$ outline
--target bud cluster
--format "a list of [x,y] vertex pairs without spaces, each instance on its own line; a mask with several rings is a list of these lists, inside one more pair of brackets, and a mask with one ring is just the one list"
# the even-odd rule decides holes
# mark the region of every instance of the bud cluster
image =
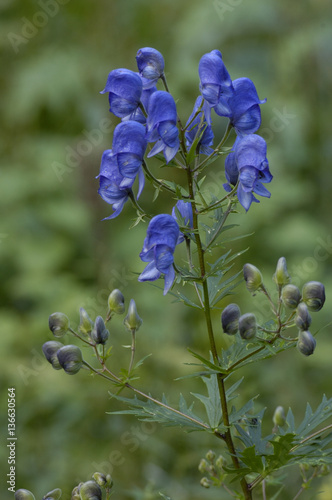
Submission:
[[226,474],[223,468],[226,463],[224,457],[220,454],[216,459],[216,454],[210,449],[206,454],[204,458],[202,458],[199,464],[198,469],[200,473],[206,475],[201,479],[200,484],[205,488],[209,488],[212,486],[220,487],[223,483],[226,476]]
[[[15,500],[35,500],[35,496],[29,490],[23,489],[18,489],[20,490],[16,490],[15,495],[14,493]],[[55,489],[47,493],[43,496],[42,500],[60,500],[62,493],[62,491],[58,488]]]
[[235,304],[229,304],[223,311],[221,315],[222,326],[224,333],[230,335],[234,335],[239,332],[242,339],[247,340],[253,339],[256,335],[257,329],[257,324],[255,315],[252,313],[246,313],[242,315],[239,307]]
[[106,475],[102,473],[97,472],[93,474],[93,479],[88,481],[79,483],[72,491],[71,500],[102,500],[103,496],[103,490],[105,490],[108,498],[109,498],[109,493],[113,485],[113,480],[109,474]]

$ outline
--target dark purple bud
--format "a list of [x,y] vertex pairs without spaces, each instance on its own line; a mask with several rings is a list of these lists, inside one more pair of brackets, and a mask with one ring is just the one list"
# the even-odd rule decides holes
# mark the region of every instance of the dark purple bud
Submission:
[[43,500],[60,500],[62,493],[61,489],[57,488],[47,493],[42,499]]
[[68,317],[64,314],[60,312],[54,312],[56,313],[52,313],[49,317],[49,327],[55,337],[60,338],[66,334],[68,330],[69,326],[69,321]]
[[303,302],[302,302],[298,305],[295,318],[295,323],[298,328],[303,331],[308,330],[311,324],[312,319],[310,315],[307,307],[305,303]]
[[106,328],[103,318],[101,316],[97,316],[94,327],[91,333],[91,338],[96,344],[100,344],[104,345],[107,341],[109,337],[109,332]]
[[15,496],[15,500],[35,500],[35,496],[28,490],[24,489],[18,489],[20,490],[15,491],[14,498]]
[[44,343],[42,347],[43,352],[45,357],[50,364],[52,364],[53,368],[59,371],[62,367],[59,362],[57,357],[57,353],[59,349],[63,347],[63,344],[59,342],[55,341],[49,341],[45,343]]
[[323,284],[316,281],[312,281],[307,283],[303,286],[302,293],[302,298],[305,303],[310,311],[315,312],[319,311],[323,306],[325,302],[325,289]]
[[303,355],[307,356],[312,355],[314,351],[316,346],[316,341],[315,339],[310,332],[311,331],[300,331],[298,337],[297,348]]
[[301,299],[301,293],[298,287],[292,284],[286,284],[282,289],[281,297],[282,297],[283,304],[288,308],[292,309],[296,309]]
[[79,372],[83,364],[83,359],[81,350],[77,346],[73,345],[64,346],[57,351],[57,355],[59,363],[66,373],[70,375],[73,375]]
[[241,315],[240,309],[237,304],[230,304],[222,311],[221,318],[222,326],[224,333],[230,335],[234,335],[238,332],[239,328],[239,319]]
[[139,72],[142,79],[144,89],[147,89],[154,85],[158,80],[164,73],[164,59],[161,53],[157,50],[149,47],[144,47],[146,48],[139,49],[136,56],[136,59]]
[[246,313],[239,318],[239,330],[240,334],[243,339],[248,340],[254,338],[256,334],[257,329],[256,318],[254,314],[252,313]]
[[85,482],[81,485],[79,491],[81,499],[82,500],[102,500],[102,491],[99,485],[93,480]]

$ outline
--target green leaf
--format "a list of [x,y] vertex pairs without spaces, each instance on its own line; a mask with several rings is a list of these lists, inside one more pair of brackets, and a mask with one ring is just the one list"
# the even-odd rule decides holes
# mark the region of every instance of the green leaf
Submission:
[[209,423],[212,429],[218,428],[221,422],[222,416],[220,400],[218,385],[216,375],[212,375],[208,377],[201,377],[207,388],[208,396],[200,395],[202,394],[192,393],[193,397],[194,396],[202,402],[205,407],[208,418]]

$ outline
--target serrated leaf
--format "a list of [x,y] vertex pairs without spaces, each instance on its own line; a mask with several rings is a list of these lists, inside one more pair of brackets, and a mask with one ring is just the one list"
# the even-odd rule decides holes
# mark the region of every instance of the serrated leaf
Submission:
[[216,429],[220,425],[222,417],[221,407],[217,379],[216,375],[212,375],[208,377],[201,377],[207,388],[208,396],[206,396],[196,393],[191,394],[201,401],[205,407],[208,418],[209,423],[212,429]]
[[241,457],[240,455],[241,460],[247,467],[250,471],[251,472],[261,474],[264,472],[264,465],[261,456],[256,454],[256,449],[254,445],[252,446],[247,448],[241,452]]

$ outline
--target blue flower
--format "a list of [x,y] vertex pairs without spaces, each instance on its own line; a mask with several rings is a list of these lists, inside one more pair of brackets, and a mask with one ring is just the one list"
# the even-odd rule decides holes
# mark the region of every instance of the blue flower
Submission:
[[219,116],[230,116],[231,110],[228,102],[228,98],[231,97],[234,91],[231,78],[223,62],[221,54],[219,50],[214,50],[209,53],[203,55],[199,63],[200,90],[205,101],[203,110],[208,124],[211,125],[211,109],[212,107]]
[[148,105],[147,132],[147,137],[149,142],[157,142],[149,153],[148,157],[154,156],[156,154],[163,151],[167,163],[174,158],[179,148],[179,136],[178,129],[176,125],[177,121],[177,114],[175,102],[172,96],[168,92],[162,91],[155,91],[150,97]]
[[233,96],[229,98],[228,103],[231,109],[230,120],[238,136],[243,136],[248,134],[252,134],[258,130],[261,124],[261,117],[260,104],[265,103],[267,99],[261,100],[259,98],[254,84],[249,78],[240,78],[233,81],[234,92]]
[[109,97],[110,111],[115,115],[121,118],[125,117],[135,112],[139,105],[142,92],[142,80],[138,74],[130,70],[121,68],[114,70],[109,73],[105,88],[101,93],[109,92]]
[[[146,124],[146,118],[143,112],[139,106],[134,112],[123,118],[122,117],[122,121],[126,121],[131,120],[136,121],[144,125]],[[150,97],[153,93],[157,91],[157,90],[156,86],[152,86],[151,88],[143,90],[141,96],[141,102],[145,110],[147,111]]]
[[[202,113],[201,111],[192,122],[191,121],[198,109],[201,105],[203,99],[200,95],[196,100],[193,111],[188,120],[187,124],[191,123],[186,131],[185,136],[187,140],[187,146],[190,148],[195,139],[196,134],[201,121]],[[214,151],[210,147],[213,143],[214,135],[211,126],[206,123],[205,117],[202,125],[206,127],[198,143],[199,148],[199,152],[208,155]]]
[[139,123],[134,121],[126,121],[120,123],[114,130],[112,150],[107,150],[103,153],[101,162],[99,178],[100,180],[100,186],[98,192],[104,201],[112,205],[114,213],[105,219],[112,219],[119,215],[131,192],[133,184],[137,175],[139,180],[139,186],[137,198],[139,197],[143,189],[145,180],[142,168],[142,163],[146,147],[145,127]]
[[237,192],[238,199],[247,212],[252,202],[260,202],[255,197],[253,193],[265,197],[270,197],[270,192],[264,187],[262,183],[269,183],[273,178],[269,170],[269,164],[266,155],[266,141],[261,137],[254,134],[250,134],[241,138],[237,138],[234,145],[234,151],[227,156],[225,162],[225,168],[226,178],[229,184],[223,184],[226,191],[231,192],[230,184],[234,186],[239,182]]
[[174,259],[173,255],[178,239],[180,231],[177,223],[171,215],[161,214],[152,218],[149,224],[140,257],[143,262],[149,262],[145,269],[140,275],[138,281],[155,281],[163,274],[165,275],[164,296],[170,290],[175,278],[175,272],[173,266]]
[[[173,217],[181,227],[184,226],[189,229],[187,230],[183,228],[180,233],[178,238],[177,245],[184,241],[185,237],[189,237],[190,231],[193,227],[193,218],[192,207],[190,202],[184,202],[183,200],[179,200],[173,208],[172,211],[172,215]],[[177,213],[177,209],[182,219],[183,220],[178,220]]]
[[142,79],[143,85],[143,89],[147,89],[156,84],[158,80],[164,73],[164,60],[162,54],[158,50],[148,47],[144,47],[146,48],[139,49],[137,53],[136,58],[139,73]]

